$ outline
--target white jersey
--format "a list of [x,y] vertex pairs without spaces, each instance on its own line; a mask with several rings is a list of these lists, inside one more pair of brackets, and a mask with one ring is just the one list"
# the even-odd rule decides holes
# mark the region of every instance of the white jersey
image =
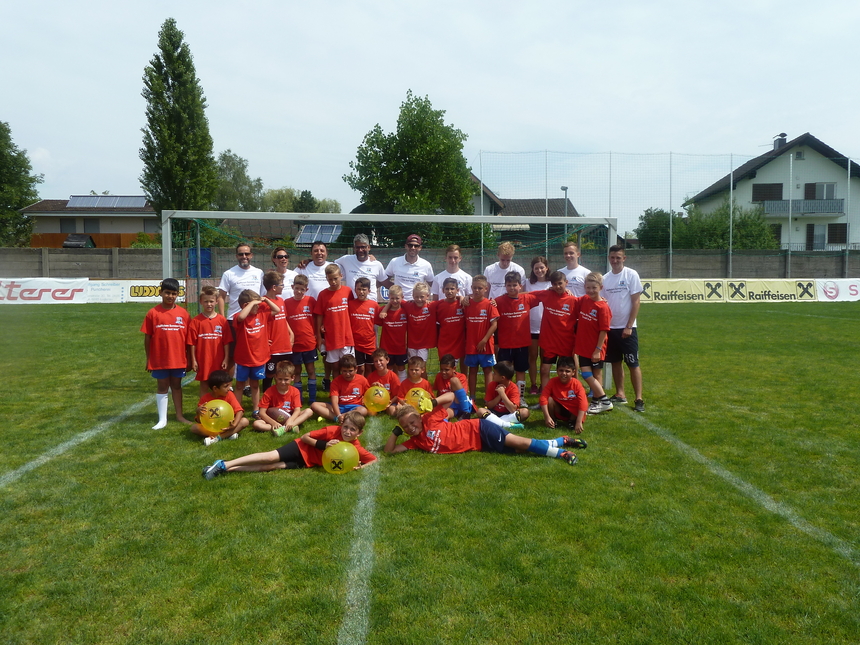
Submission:
[[375,301],[378,300],[377,289],[378,283],[383,281],[387,278],[385,271],[381,262],[377,261],[366,260],[363,262],[358,261],[356,256],[354,255],[345,255],[337,259],[336,262],[340,267],[343,275],[343,284],[350,287],[353,291],[353,295],[357,295],[355,292],[355,282],[360,277],[367,277],[370,281],[370,290],[368,298]]
[[305,268],[297,268],[297,274],[307,276],[309,281],[307,295],[316,299],[321,291],[328,288],[329,286],[325,273],[326,266],[334,263],[327,261],[321,266],[318,266],[311,261]]
[[[543,304],[539,303],[536,307],[532,307],[529,313],[530,321],[530,334],[539,334],[543,312]],[[530,292],[549,289],[551,286],[551,281],[538,281],[533,284],[527,279],[524,284],[525,292]]]
[[[608,303],[612,313],[612,317],[610,325],[610,329],[622,329],[628,326],[628,322],[632,307],[630,296],[641,293],[643,289],[638,273],[632,269],[625,267],[617,274],[610,272],[604,275],[603,295]],[[636,327],[635,319],[631,326]]]
[[489,285],[489,298],[493,299],[506,293],[505,286],[505,276],[508,272],[515,271],[519,273],[523,284],[526,280],[525,269],[512,261],[507,268],[501,268],[498,262],[485,267],[484,274],[488,281]]
[[242,291],[249,289],[262,295],[266,292],[262,282],[263,276],[263,270],[252,266],[247,269],[243,269],[235,265],[223,273],[219,284],[218,289],[225,293],[228,305],[226,315],[227,319],[232,319],[235,314],[239,312],[238,298]]
[[413,287],[419,282],[424,281],[431,285],[434,277],[432,266],[430,262],[419,257],[414,264],[406,261],[405,255],[394,258],[390,261],[385,270],[386,275],[392,279],[394,283],[403,289],[403,301],[412,300],[412,295]]
[[460,269],[453,274],[446,270],[442,271],[434,277],[431,289],[431,298],[434,294],[440,301],[445,299],[443,291],[443,282],[449,277],[457,280],[458,286],[458,296],[466,296],[471,294],[472,276]]
[[558,270],[566,276],[568,283],[568,289],[577,297],[585,296],[585,279],[591,271],[580,264],[576,269],[568,269],[567,267],[563,267]]
[[295,270],[287,269],[283,275],[284,283],[284,290],[286,294],[285,300],[292,292],[292,286],[295,278],[297,274]]

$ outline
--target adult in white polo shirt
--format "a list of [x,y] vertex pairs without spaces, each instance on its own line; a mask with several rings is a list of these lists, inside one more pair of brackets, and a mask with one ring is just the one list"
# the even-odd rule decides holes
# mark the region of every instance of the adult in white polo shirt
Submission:
[[387,277],[383,266],[381,262],[369,258],[371,248],[369,238],[364,234],[359,234],[354,237],[353,245],[354,255],[343,255],[335,261],[340,266],[343,276],[343,283],[351,288],[356,296],[355,289],[355,282],[360,277],[367,277],[370,281],[370,290],[368,298],[374,301],[378,300],[377,285],[385,281]]
[[451,243],[446,250],[446,269],[435,275],[431,289],[432,300],[444,300],[443,285],[446,278],[454,278],[458,284],[458,296],[467,296],[471,295],[472,276],[461,269],[460,264],[462,258],[460,246]]
[[316,241],[312,243],[311,252],[311,261],[305,260],[297,266],[296,273],[307,276],[309,281],[307,295],[316,299],[321,291],[328,288],[329,285],[325,275],[325,270],[326,266],[333,263],[327,260],[327,247],[325,243],[321,241]]
[[566,264],[566,267],[559,269],[566,276],[568,283],[568,289],[574,296],[579,297],[585,295],[585,278],[590,272],[590,270],[579,264],[580,251],[578,246],[575,242],[569,241],[563,245],[563,252]]
[[[237,264],[223,273],[219,286],[218,306],[219,312],[231,321],[234,315],[239,312],[238,298],[242,291],[250,289],[261,295],[265,294],[265,289],[262,282],[264,272],[260,269],[250,265],[253,258],[253,252],[250,245],[242,243],[236,246]],[[225,301],[227,305],[227,309],[225,314]]]
[[521,280],[521,284],[525,282],[525,269],[512,261],[515,251],[513,245],[509,242],[502,242],[498,248],[498,262],[486,267],[484,273],[490,286],[488,298],[493,299],[501,296],[506,293],[505,286],[505,276],[508,272],[515,271],[520,274]]
[[417,283],[424,281],[431,285],[434,278],[433,269],[430,262],[418,257],[424,241],[418,234],[412,234],[407,237],[405,245],[406,251],[405,255],[393,258],[388,264],[385,270],[387,278],[382,284],[387,287],[398,285],[403,289],[403,301],[412,300],[412,290]]

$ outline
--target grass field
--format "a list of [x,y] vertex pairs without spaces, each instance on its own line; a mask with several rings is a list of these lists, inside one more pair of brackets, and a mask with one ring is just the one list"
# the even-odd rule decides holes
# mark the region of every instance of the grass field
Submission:
[[[154,382],[145,371],[140,324],[147,307],[140,305],[7,306],[0,308],[0,368],[9,380],[1,401],[5,418],[0,443],[0,642],[21,643],[860,643],[860,416],[858,303],[805,304],[645,305],[639,318],[647,412],[641,415],[624,408],[588,420],[578,466],[544,458],[487,454],[382,456],[376,466],[338,478],[317,469],[201,479],[200,469],[214,460],[278,447],[283,440],[252,434],[207,448],[174,420],[162,432],[149,429],[155,421]],[[361,440],[378,455],[393,423],[372,418]],[[522,434],[541,438],[555,437],[536,417]],[[190,415],[198,391],[196,383],[186,388],[185,409]]]

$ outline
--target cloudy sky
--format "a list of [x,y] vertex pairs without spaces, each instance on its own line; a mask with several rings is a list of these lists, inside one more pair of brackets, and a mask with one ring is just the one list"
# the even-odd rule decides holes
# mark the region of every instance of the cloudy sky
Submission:
[[[860,156],[855,39],[860,25],[860,4],[827,0],[620,1],[604,4],[574,0],[493,1],[403,0],[226,3],[216,0],[94,2],[4,1],[0,45],[0,120],[10,123],[15,144],[27,150],[35,171],[43,174],[42,198],[62,198],[91,191],[141,195],[139,151],[145,106],[141,95],[143,70],[157,50],[157,34],[165,18],[175,18],[190,47],[209,106],[207,112],[216,153],[228,149],[249,160],[251,176],[262,178],[267,188],[310,189],[317,198],[335,198],[347,212],[360,201],[342,180],[362,138],[376,123],[391,132],[408,89],[446,111],[446,120],[468,134],[464,152],[470,165],[500,197],[562,197],[559,186],[568,184],[572,203],[588,216],[618,216],[621,231],[634,228],[642,206],[673,207],[741,162],[768,149],[778,132],[794,137],[809,131],[844,154]],[[668,167],[677,175],[668,192]]]

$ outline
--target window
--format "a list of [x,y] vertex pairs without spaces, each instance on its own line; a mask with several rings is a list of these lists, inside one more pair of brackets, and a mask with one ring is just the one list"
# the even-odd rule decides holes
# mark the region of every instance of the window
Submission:
[[782,224],[771,224],[770,227],[772,233],[774,237],[777,242],[781,242],[782,238]]
[[96,234],[100,233],[100,218],[84,218],[83,221],[84,233],[91,234]]
[[72,234],[76,233],[76,219],[72,217],[60,217],[60,232],[67,234]]
[[806,183],[804,186],[804,199],[809,200],[813,200],[836,199],[836,182],[823,182],[821,183]]
[[763,184],[752,184],[752,202],[777,201],[782,200],[783,184],[779,183],[767,184],[761,183]]
[[847,244],[847,239],[848,227],[847,223],[832,223],[827,225],[827,240],[828,244]]
[[804,152],[803,150],[799,150],[795,152],[795,159],[796,161],[800,161],[805,159]]

